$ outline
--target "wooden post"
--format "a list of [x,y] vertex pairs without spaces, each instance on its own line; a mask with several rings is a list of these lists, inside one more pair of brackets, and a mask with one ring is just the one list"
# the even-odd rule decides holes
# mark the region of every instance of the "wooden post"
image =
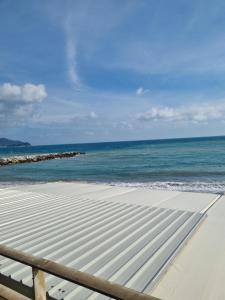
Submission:
[[42,271],[38,269],[33,267],[32,269],[33,279],[33,284],[34,296],[34,300],[46,300],[46,295],[45,278],[45,273]]

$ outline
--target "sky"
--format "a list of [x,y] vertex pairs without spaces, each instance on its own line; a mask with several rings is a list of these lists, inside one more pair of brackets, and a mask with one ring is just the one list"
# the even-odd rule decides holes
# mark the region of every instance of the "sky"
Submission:
[[221,0],[135,0],[81,0],[32,0],[0,0],[0,136],[32,142],[32,145],[150,139],[199,136],[225,135],[225,1]]

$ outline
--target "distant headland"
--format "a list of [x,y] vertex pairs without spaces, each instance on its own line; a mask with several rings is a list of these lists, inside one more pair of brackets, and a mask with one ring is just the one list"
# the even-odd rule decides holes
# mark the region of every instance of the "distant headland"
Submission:
[[31,144],[27,142],[18,141],[16,140],[12,140],[5,138],[0,138],[0,147],[18,147],[31,146]]

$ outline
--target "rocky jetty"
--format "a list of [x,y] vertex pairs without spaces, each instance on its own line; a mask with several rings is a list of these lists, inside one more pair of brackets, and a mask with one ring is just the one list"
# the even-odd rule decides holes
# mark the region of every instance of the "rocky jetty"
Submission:
[[16,164],[29,163],[38,162],[48,160],[56,159],[69,158],[83,154],[86,154],[83,152],[65,152],[61,153],[53,153],[37,155],[16,156],[12,157],[0,158],[0,166],[4,166],[12,164]]

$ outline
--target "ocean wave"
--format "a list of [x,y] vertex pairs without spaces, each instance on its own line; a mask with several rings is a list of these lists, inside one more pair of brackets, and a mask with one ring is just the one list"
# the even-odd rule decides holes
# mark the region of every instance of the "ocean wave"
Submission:
[[106,184],[110,184],[111,186],[128,187],[143,188],[145,189],[160,190],[193,192],[216,193],[225,193],[225,182],[205,182],[199,181],[193,182],[171,181],[165,181],[143,182],[130,182],[112,181],[102,180],[104,181],[84,180],[59,180],[45,181],[17,181],[9,182],[11,181],[0,182],[0,188],[14,187],[22,185],[29,185],[52,182],[80,182],[87,183]]
[[110,184],[112,185],[126,187],[134,187],[151,189],[166,190],[177,191],[198,192],[222,193],[224,193],[225,191],[225,182],[182,182],[166,181],[164,182],[160,181],[156,181],[154,182],[111,182]]

